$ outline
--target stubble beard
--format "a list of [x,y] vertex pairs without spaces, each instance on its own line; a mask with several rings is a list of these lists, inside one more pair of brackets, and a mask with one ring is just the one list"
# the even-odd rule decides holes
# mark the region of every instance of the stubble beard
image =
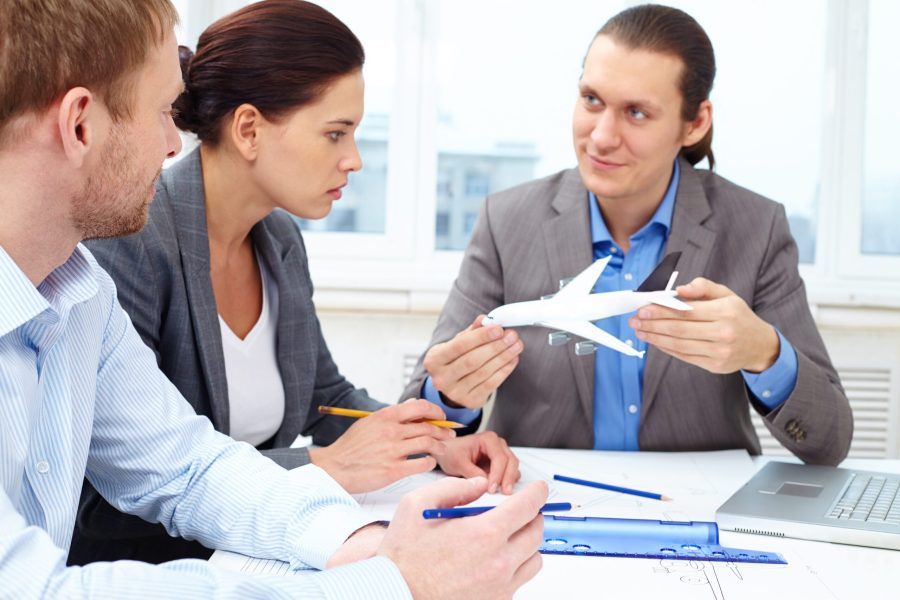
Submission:
[[74,225],[81,233],[81,238],[86,240],[109,238],[127,235],[141,231],[147,220],[149,201],[149,183],[140,175],[136,160],[123,125],[115,125],[103,152],[98,170],[88,178],[81,192],[74,200],[72,206],[72,217]]

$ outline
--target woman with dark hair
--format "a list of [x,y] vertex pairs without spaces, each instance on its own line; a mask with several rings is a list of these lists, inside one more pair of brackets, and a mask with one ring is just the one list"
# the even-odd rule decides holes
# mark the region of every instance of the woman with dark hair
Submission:
[[[445,418],[443,410],[422,399],[387,407],[342,377],[325,344],[312,302],[312,287],[302,235],[288,213],[307,219],[325,218],[352,173],[362,166],[353,135],[363,115],[363,48],[354,34],[327,10],[301,0],[269,0],[252,4],[212,24],[200,37],[195,55],[181,47],[185,91],[175,104],[175,122],[180,128],[196,133],[202,143],[192,153],[162,173],[145,230],[131,237],[93,242],[89,248],[116,282],[120,301],[163,370],[199,414],[209,416],[216,428],[253,445],[286,469],[316,463],[352,494],[377,489],[408,475],[440,467],[449,474],[467,476],[486,475],[493,488],[509,493],[519,475],[517,459],[493,432],[456,438],[452,432],[422,421]],[[153,562],[210,555],[201,545],[169,537],[163,528],[115,511],[86,481],[69,562],[81,565],[96,560],[133,559]],[[374,416],[357,420],[319,415],[320,404],[375,411]],[[299,434],[312,436],[317,448],[289,448]]]

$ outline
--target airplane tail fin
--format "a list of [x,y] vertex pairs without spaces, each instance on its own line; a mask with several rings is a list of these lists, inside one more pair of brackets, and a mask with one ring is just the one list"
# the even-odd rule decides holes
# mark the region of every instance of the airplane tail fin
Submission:
[[646,292],[667,290],[671,289],[674,283],[677,272],[675,268],[682,252],[674,252],[667,255],[656,268],[644,281],[637,289],[638,292]]
[[669,296],[667,297],[661,297],[653,299],[652,303],[668,307],[676,310],[685,311],[692,310],[692,307],[684,302],[673,296]]

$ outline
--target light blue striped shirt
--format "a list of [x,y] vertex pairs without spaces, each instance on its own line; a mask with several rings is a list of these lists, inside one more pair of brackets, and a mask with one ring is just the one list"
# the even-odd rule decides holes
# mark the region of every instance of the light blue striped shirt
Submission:
[[322,470],[312,464],[288,472],[246,445],[215,431],[208,419],[196,415],[158,368],[151,352],[138,336],[117,301],[113,282],[81,245],[63,265],[55,270],[36,288],[0,246],[0,596],[19,598],[122,598],[138,596],[160,598],[335,598],[410,597],[398,568],[387,558],[371,559],[329,571],[302,573],[298,577],[258,578],[217,570],[203,561],[181,560],[158,566],[128,561],[65,567],[84,475],[115,508],[163,524],[171,534],[198,540],[210,547],[288,561],[297,569],[322,568],[327,559],[354,530],[371,521],[348,494]]

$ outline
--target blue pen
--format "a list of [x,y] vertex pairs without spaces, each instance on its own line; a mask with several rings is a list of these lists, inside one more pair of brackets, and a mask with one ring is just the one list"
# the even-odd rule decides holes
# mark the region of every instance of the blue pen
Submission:
[[[480,506],[476,507],[468,507],[427,509],[423,511],[423,518],[428,519],[454,518],[479,515],[496,507],[494,506]],[[571,510],[579,506],[569,503],[548,503],[541,507],[540,512],[565,511]]]
[[553,477],[554,480],[580,485],[621,493],[665,501],[671,501],[671,498],[661,494],[612,485],[559,475],[558,474]]

